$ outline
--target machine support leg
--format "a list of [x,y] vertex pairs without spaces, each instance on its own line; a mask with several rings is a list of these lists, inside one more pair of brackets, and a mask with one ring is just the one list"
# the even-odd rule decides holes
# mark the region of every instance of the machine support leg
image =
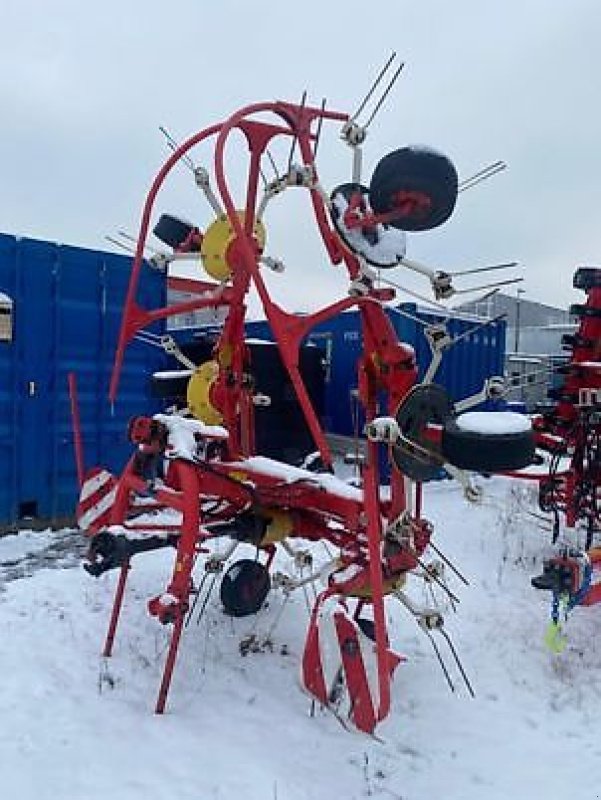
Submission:
[[155,713],[160,714],[164,713],[168,693],[174,668],[183,627],[185,615],[183,609],[179,609],[175,621],[168,653],[155,708]]
[[110,622],[103,651],[103,657],[110,657],[112,653],[113,644],[121,609],[127,578],[130,567],[129,560],[122,565],[120,572],[119,579],[114,599]]
[[389,645],[386,625],[383,594],[383,582],[380,547],[381,543],[381,524],[378,498],[377,445],[369,441],[368,461],[364,473],[364,486],[365,508],[367,519],[368,546],[370,562],[370,578],[372,594],[372,602],[376,639],[376,648],[378,672],[379,704],[377,711],[377,720],[383,720],[389,712],[390,704],[390,678],[387,655]]

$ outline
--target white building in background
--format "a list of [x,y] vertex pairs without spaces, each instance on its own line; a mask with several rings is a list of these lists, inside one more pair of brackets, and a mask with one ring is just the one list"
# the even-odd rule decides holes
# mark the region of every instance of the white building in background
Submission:
[[[527,354],[562,355],[566,352],[562,346],[562,339],[565,334],[573,334],[579,326],[575,323],[557,323],[548,325],[534,326],[527,326],[521,327],[519,334],[519,352]],[[515,331],[512,332],[515,340]],[[507,348],[509,352],[512,348]]]
[[575,331],[578,325],[569,317],[569,311],[526,299],[521,292],[514,296],[500,293],[488,299],[483,303],[470,303],[461,308],[483,316],[494,317],[504,313],[507,320],[506,339],[505,374],[508,386],[507,400],[524,404],[528,410],[533,410],[536,405],[546,402],[549,388],[557,386],[563,379],[559,370],[570,354],[562,345],[562,337]]

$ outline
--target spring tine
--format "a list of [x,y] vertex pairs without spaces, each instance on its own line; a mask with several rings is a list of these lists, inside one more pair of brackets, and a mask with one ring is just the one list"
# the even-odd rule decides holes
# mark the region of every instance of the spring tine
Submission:
[[477,268],[463,270],[459,271],[449,272],[452,277],[456,277],[460,276],[473,274],[491,271],[516,267],[519,263],[514,261],[514,262],[503,263]]
[[185,620],[184,627],[188,627],[194,612],[197,604],[205,582],[207,577],[208,573],[205,572],[202,578],[197,591],[193,602],[189,610]]
[[[297,122],[296,129],[292,140],[287,166],[287,173],[289,173],[291,168],[298,138],[298,126],[300,119]],[[299,118],[304,109],[307,95],[307,91],[305,90],[302,95],[301,100],[300,107],[300,111]]]
[[[174,152],[179,147],[179,143],[175,139],[167,130],[164,126],[159,126],[159,130],[163,135],[169,148]],[[182,159],[192,171],[195,169],[195,165],[193,161],[189,155],[185,154]]]
[[[128,241],[136,245],[137,245],[137,238],[127,232],[123,230],[119,229],[117,232],[119,236]],[[162,253],[160,250],[145,243],[144,249],[158,255]]]
[[380,72],[355,113],[350,118],[353,122],[363,110],[383,77],[390,67],[397,55],[395,51],[393,51],[388,60]]
[[[179,148],[179,144],[174,138],[166,129],[164,126],[159,126],[159,130],[163,135],[165,137],[167,146],[174,152]],[[191,171],[194,172],[196,167],[191,157],[186,153],[182,158],[182,160]]]
[[459,193],[467,191],[468,189],[472,189],[479,184],[498,174],[507,168],[507,164],[502,163],[498,167],[473,180],[465,180],[458,189]]
[[457,666],[472,698],[475,698],[475,693],[465,671],[450,637],[444,629],[440,628],[439,630],[441,634],[445,639],[453,656]]
[[523,277],[511,279],[473,287],[467,288],[466,289],[454,290],[457,295],[470,293],[474,291],[478,291],[489,288],[495,287],[495,288],[514,284],[525,281]]
[[[313,150],[313,160],[315,161],[316,158],[321,135],[323,122],[323,116],[319,115],[316,133],[315,144]],[[321,103],[321,111],[324,112],[326,105],[326,99],[324,96]]]
[[478,178],[503,164],[505,162],[498,160],[487,165],[477,171],[467,178],[463,179],[459,181],[459,187],[460,187]]
[[402,61],[399,67],[398,67],[385,90],[364,126],[364,130],[368,128],[382,106],[394,84],[398,78],[405,65]]
[[213,575],[204,599],[196,621],[197,626],[199,625],[202,618],[206,609],[213,590],[217,579],[218,574],[216,571]]
[[429,630],[422,628],[422,629],[430,641],[436,655],[437,659],[445,677],[450,689],[454,693],[455,691],[455,687],[451,679],[450,675],[446,666],[443,660],[439,649],[432,635]]
[[475,181],[458,189],[458,193],[468,190],[487,180],[502,171],[502,169],[499,169],[487,174]]
[[268,185],[268,182],[264,172],[262,168],[259,165],[259,173],[262,180],[263,185],[263,189],[266,190]]
[[270,162],[272,168],[275,174],[277,180],[279,180],[280,176],[274,159],[269,149],[266,149],[266,154]]
[[506,169],[508,165],[502,161],[498,161],[488,165],[467,178],[459,182],[458,192],[460,192],[468,189]]
[[160,335],[154,334],[148,331],[140,330],[135,334],[133,338],[146,344],[154,346],[158,348],[163,349],[161,341],[162,337]]
[[416,560],[419,565],[428,575],[447,595],[450,599],[458,604],[460,603],[459,598],[451,592],[448,588],[429,567],[427,564],[418,557],[416,552],[406,545],[404,545],[406,548]]
[[104,238],[107,241],[131,254],[135,253],[134,249],[122,242],[108,235],[105,235]]

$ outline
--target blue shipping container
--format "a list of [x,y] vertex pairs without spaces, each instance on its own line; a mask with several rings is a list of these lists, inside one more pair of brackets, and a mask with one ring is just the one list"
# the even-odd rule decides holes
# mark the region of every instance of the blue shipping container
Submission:
[[[327,365],[325,407],[322,421],[327,432],[348,436],[362,433],[363,418],[359,410],[356,394],[357,386],[357,364],[362,348],[362,338],[358,311],[349,311],[318,325],[309,335],[308,340],[322,348]],[[473,317],[456,316],[446,321],[447,332],[454,339],[472,331],[444,353],[442,362],[434,377],[434,382],[444,387],[454,402],[480,391],[486,378],[492,375],[502,376],[505,352],[505,320],[500,320],[478,330],[479,321]],[[388,307],[387,312],[400,340],[414,347],[419,371],[419,380],[423,377],[431,360],[431,351],[424,333],[424,326],[442,322],[445,316],[419,307],[412,303],[403,303],[397,309]],[[248,336],[272,339],[267,321],[258,321],[247,324]]]
[[[0,465],[0,530],[12,527],[29,517],[57,524],[73,515],[78,493],[67,377],[71,371],[76,374],[86,467],[100,464],[119,471],[132,450],[126,439],[127,422],[132,415],[158,411],[157,401],[149,393],[149,373],[164,366],[164,356],[160,351],[135,341],[128,347],[117,400],[113,409],[108,402],[108,388],[132,259],[125,256],[0,234],[0,303],[4,299],[4,325],[0,339],[0,441],[4,449]],[[146,308],[164,305],[165,283],[163,275],[143,270],[138,299]],[[12,306],[12,333],[7,321],[9,299]]]

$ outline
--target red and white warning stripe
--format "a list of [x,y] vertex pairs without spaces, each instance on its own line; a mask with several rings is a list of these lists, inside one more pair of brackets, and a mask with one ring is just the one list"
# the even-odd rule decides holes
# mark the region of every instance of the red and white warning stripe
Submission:
[[115,499],[117,480],[111,473],[104,469],[96,467],[88,472],[81,489],[76,515],[78,525],[81,529],[95,533],[103,527],[109,524],[111,510]]

